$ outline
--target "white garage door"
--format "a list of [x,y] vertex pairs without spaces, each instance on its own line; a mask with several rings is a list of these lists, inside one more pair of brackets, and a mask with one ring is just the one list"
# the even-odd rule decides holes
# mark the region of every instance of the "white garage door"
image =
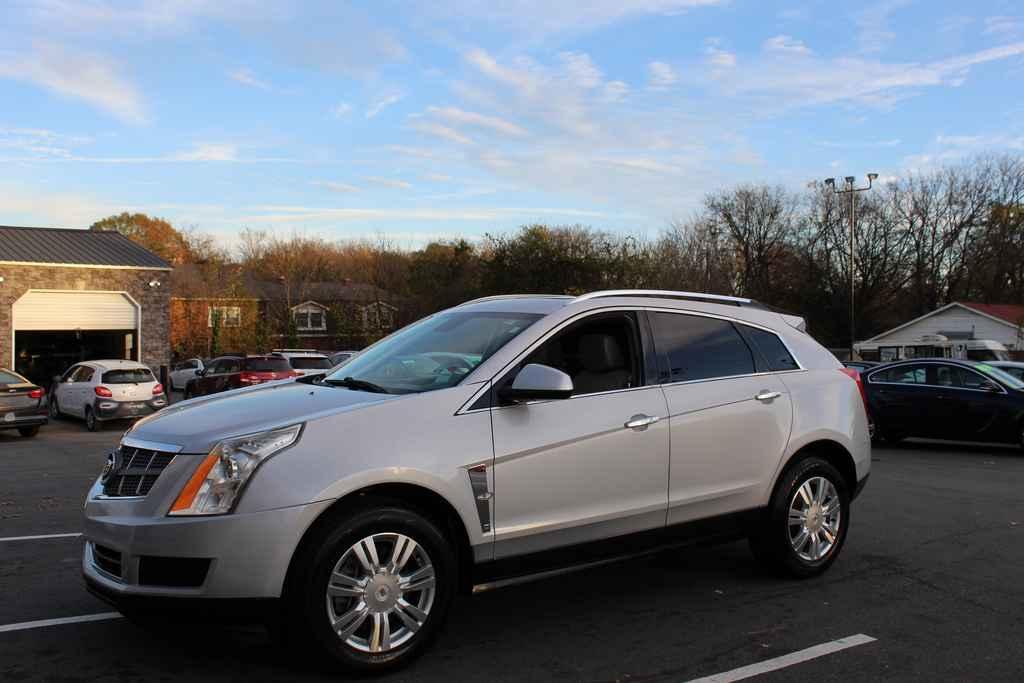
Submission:
[[123,293],[31,291],[27,293],[13,305],[13,327],[15,331],[104,330],[135,330],[138,326],[138,310],[135,304]]

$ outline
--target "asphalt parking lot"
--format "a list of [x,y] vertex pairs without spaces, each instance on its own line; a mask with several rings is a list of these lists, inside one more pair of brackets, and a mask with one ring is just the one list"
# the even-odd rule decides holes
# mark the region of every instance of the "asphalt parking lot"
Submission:
[[[1016,448],[916,443],[875,450],[872,479],[853,509],[851,535],[840,559],[826,576],[798,583],[760,574],[744,543],[702,548],[612,565],[461,599],[433,650],[393,680],[487,680],[682,681],[729,672],[859,634],[875,640],[842,641],[853,646],[760,675],[765,681],[1021,680],[1024,675],[1024,456]],[[327,680],[333,678],[296,661],[291,653],[274,648],[259,628],[202,626],[145,631],[120,618],[11,630],[3,627],[35,621],[109,613],[111,608],[86,593],[79,572],[81,541],[77,536],[0,542],[0,680],[283,680]],[[89,434],[79,422],[51,423],[35,440],[0,431],[0,536],[4,538],[79,532],[82,498],[124,426]]]

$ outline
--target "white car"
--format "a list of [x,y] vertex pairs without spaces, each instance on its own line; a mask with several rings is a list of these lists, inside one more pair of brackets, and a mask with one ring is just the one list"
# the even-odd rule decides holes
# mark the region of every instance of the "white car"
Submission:
[[196,376],[204,369],[205,365],[202,359],[198,358],[192,358],[179,362],[172,366],[169,379],[172,390],[183,391],[189,380]]
[[1024,380],[1024,362],[1006,361],[989,361],[988,364],[998,368],[1019,380]]
[[292,369],[303,376],[314,374],[325,374],[332,369],[333,365],[330,360],[325,354],[311,350],[299,350],[286,349],[282,350],[275,350],[271,355],[287,358]]
[[149,367],[138,362],[125,360],[97,360],[75,364],[62,375],[54,378],[49,401],[50,416],[55,419],[65,416],[72,416],[84,419],[88,431],[96,431],[104,421],[136,418],[152,414],[167,405],[167,399],[162,385],[157,381]]

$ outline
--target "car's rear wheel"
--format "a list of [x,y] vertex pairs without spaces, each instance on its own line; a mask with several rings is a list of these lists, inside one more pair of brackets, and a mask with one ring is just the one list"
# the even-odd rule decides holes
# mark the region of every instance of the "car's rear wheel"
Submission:
[[310,642],[335,666],[351,673],[372,674],[403,666],[420,654],[436,634],[446,616],[457,585],[455,553],[435,523],[417,512],[388,504],[375,509],[339,518],[320,527],[300,552],[287,593],[287,630],[293,643]]
[[845,480],[835,467],[823,459],[811,457],[799,462],[787,470],[781,478],[764,517],[750,538],[751,547],[758,559],[771,569],[798,578],[807,578],[824,572],[837,558],[846,539],[850,516],[849,509],[850,496]]
[[51,392],[49,403],[49,414],[50,418],[56,420],[61,418],[62,414],[60,411],[58,402],[55,394]]
[[101,422],[96,417],[94,412],[91,407],[86,407],[84,415],[86,428],[91,432],[95,432],[101,428]]
[[34,437],[38,434],[40,427],[38,426],[34,426],[30,427],[22,427],[18,429],[19,434],[23,437],[30,438]]

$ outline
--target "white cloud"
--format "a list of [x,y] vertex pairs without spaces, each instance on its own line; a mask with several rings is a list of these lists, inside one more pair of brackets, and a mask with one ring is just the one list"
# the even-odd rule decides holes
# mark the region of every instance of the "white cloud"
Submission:
[[855,21],[859,29],[858,39],[862,53],[875,53],[880,52],[895,39],[896,35],[889,27],[889,19],[893,13],[909,4],[913,0],[881,0],[855,13]]
[[565,65],[565,69],[574,83],[584,88],[595,88],[601,85],[603,78],[602,72],[596,67],[587,53],[563,52],[558,55]]
[[463,110],[455,107],[442,107],[430,106],[427,111],[435,116],[453,124],[468,125],[486,129],[499,134],[512,137],[524,137],[529,134],[525,129],[516,124],[501,118]]
[[647,65],[648,79],[648,88],[659,90],[667,89],[678,82],[678,76],[674,70],[669,64],[659,61],[652,61]]
[[229,161],[238,161],[237,146],[229,143],[198,143],[190,150],[178,153],[172,156],[172,160],[183,161],[214,161],[218,162]]
[[1024,18],[1011,16],[994,16],[985,19],[985,33],[992,35],[1000,35],[1006,37],[1013,37],[1024,33]]
[[468,145],[473,143],[472,139],[452,127],[430,122],[417,122],[410,125],[413,130],[452,142],[463,145]]
[[706,60],[709,65],[717,69],[729,69],[735,67],[737,59],[735,54],[726,50],[719,48],[714,45],[710,45],[705,48]]
[[432,182],[438,182],[440,183],[449,182],[453,180],[452,176],[444,174],[436,173],[429,173],[422,176],[424,180]]
[[332,181],[312,181],[310,184],[314,186],[321,187],[339,193],[353,193],[361,191],[358,187],[344,183]]
[[364,178],[365,181],[380,186],[393,189],[410,189],[413,187],[411,183],[399,179],[395,179],[376,176],[369,176]]
[[365,113],[365,117],[368,119],[374,118],[385,109],[395,104],[403,99],[403,95],[395,93],[387,95],[373,102],[368,108]]
[[629,85],[621,80],[607,82],[604,86],[603,95],[603,100],[609,103],[620,102],[625,99],[630,91]]
[[256,77],[254,73],[249,69],[244,67],[232,70],[228,72],[229,78],[241,84],[246,86],[268,91],[272,90],[272,86],[267,82]]
[[343,118],[352,112],[353,108],[352,105],[346,102],[341,102],[331,108],[331,114],[336,118]]
[[117,66],[108,59],[93,53],[72,53],[55,44],[39,43],[27,54],[0,53],[0,77],[24,81],[48,90],[64,97],[81,100],[110,114],[123,121],[134,124],[140,124],[146,121],[146,109],[141,95],[134,84],[121,75]]
[[765,51],[784,53],[802,55],[809,54],[811,51],[802,42],[787,35],[777,35],[765,41],[762,46]]

